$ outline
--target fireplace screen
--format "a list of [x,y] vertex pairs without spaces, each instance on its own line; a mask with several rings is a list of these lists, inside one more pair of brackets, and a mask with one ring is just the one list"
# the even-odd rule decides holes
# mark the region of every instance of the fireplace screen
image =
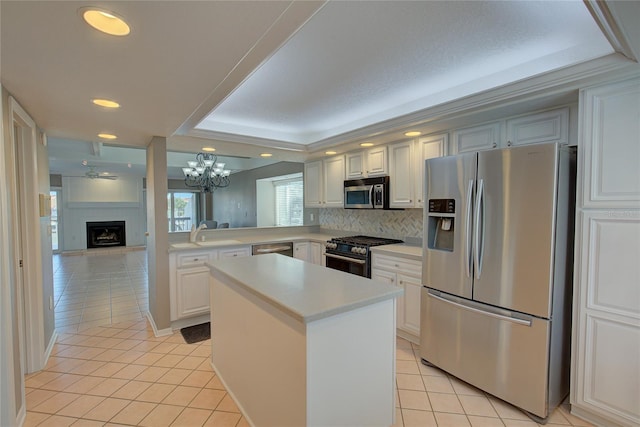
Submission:
[[95,248],[119,246],[126,246],[125,221],[112,221],[108,222],[86,222],[87,234],[87,248]]

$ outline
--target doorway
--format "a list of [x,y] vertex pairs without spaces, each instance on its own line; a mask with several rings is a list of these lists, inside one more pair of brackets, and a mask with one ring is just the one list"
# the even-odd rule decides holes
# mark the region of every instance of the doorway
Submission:
[[51,201],[51,214],[50,221],[51,231],[52,251],[54,254],[58,254],[62,252],[62,217],[61,219],[62,211],[58,209],[62,202],[60,189],[53,189],[50,191]]

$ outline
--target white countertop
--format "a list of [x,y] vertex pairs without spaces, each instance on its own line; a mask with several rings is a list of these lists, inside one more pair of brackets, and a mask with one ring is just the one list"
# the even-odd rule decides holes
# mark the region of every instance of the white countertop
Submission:
[[306,262],[297,259],[276,254],[267,254],[259,256],[219,260],[208,263],[212,276],[224,281],[228,281],[244,288],[265,301],[304,323],[307,323],[382,301],[400,296],[404,290],[395,286]]
[[304,233],[302,234],[258,234],[246,236],[240,236],[231,238],[213,239],[209,239],[204,242],[199,241],[194,243],[176,243],[170,244],[169,252],[173,252],[197,249],[259,244],[263,244],[283,242],[313,241],[323,243],[331,239],[334,235],[319,233]]
[[377,246],[370,248],[371,252],[374,253],[389,254],[387,255],[400,256],[406,258],[422,261],[423,252],[423,248],[419,246],[415,246],[404,244],[393,244],[389,245],[385,245]]

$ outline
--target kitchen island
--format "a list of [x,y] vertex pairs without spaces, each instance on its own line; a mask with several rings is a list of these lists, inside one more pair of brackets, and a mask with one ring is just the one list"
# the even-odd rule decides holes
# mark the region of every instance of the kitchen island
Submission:
[[276,254],[208,262],[211,272],[211,310],[212,366],[250,423],[255,426],[331,426],[335,425],[388,426],[394,423],[395,409],[395,300],[402,292],[401,288]]

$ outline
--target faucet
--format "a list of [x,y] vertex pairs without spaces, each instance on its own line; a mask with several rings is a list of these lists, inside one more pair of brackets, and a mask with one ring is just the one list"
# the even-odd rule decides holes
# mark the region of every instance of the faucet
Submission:
[[196,241],[197,235],[199,231],[207,227],[205,223],[201,224],[196,228],[195,224],[192,225],[190,233],[190,241],[191,243],[195,243]]

